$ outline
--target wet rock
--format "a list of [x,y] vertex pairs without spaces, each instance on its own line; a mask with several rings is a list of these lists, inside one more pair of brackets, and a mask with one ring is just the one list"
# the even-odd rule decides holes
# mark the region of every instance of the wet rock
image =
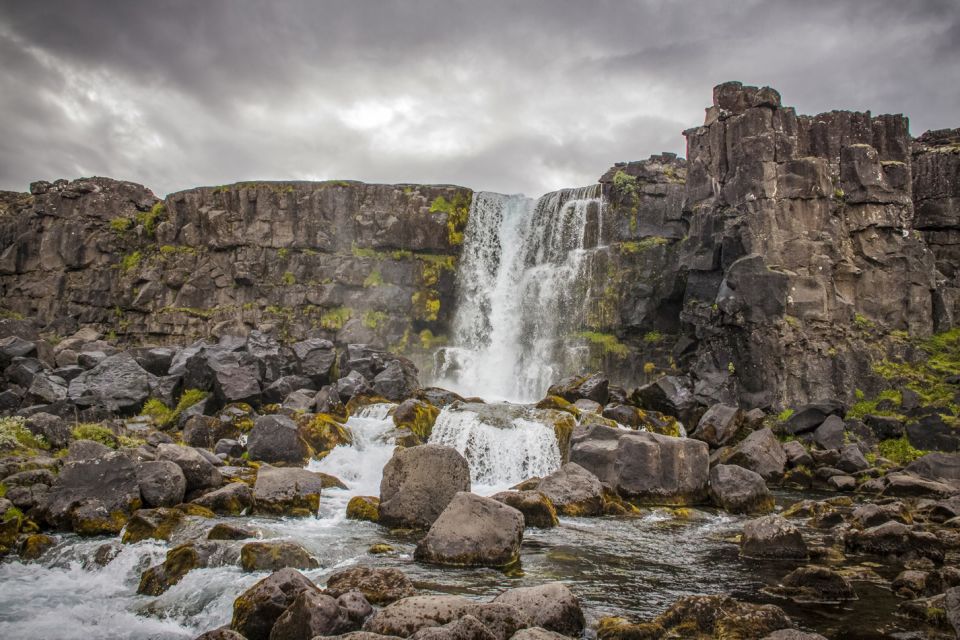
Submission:
[[441,595],[424,595],[407,597],[392,603],[378,611],[363,624],[364,631],[390,636],[409,637],[424,628],[441,626],[460,618],[473,606],[473,602],[461,596]]
[[495,598],[492,602],[510,605],[519,610],[529,621],[531,625],[568,636],[579,637],[584,627],[584,615],[578,599],[564,584],[556,582],[530,587],[522,587],[507,590]]
[[348,445],[353,441],[349,431],[332,417],[324,414],[316,414],[314,415],[305,415],[297,419],[297,425],[301,439],[307,444],[315,455],[328,452],[337,446]]
[[233,525],[225,523],[218,523],[211,528],[207,535],[207,540],[240,540],[255,537],[256,534],[252,531]]
[[470,476],[468,463],[462,455],[451,447],[431,444],[396,451],[384,469],[380,489],[379,517],[381,524],[389,526],[430,527],[458,492],[470,490]]
[[264,465],[259,470],[254,488],[254,513],[274,515],[311,516],[318,512],[323,481],[316,475],[304,469],[294,468],[277,468]]
[[57,539],[51,536],[44,534],[31,534],[21,541],[18,551],[19,558],[24,561],[32,561],[40,559],[46,552],[57,544]]
[[245,482],[234,482],[215,490],[207,493],[192,502],[207,508],[217,515],[238,516],[248,512],[252,509],[254,502],[253,490]]
[[179,466],[186,480],[186,488],[187,492],[218,487],[223,483],[223,479],[219,471],[197,450],[191,447],[180,446],[172,444],[160,444],[157,448],[157,459],[171,461]]
[[97,365],[70,381],[68,392],[69,399],[80,406],[99,406],[114,412],[131,413],[139,409],[150,396],[156,378],[145,370],[128,353],[120,353],[104,359]]
[[941,482],[922,478],[906,473],[890,473],[883,478],[881,492],[884,497],[914,498],[942,498],[956,494],[957,490],[955,486]]
[[558,526],[557,512],[549,498],[537,489],[528,491],[508,491],[498,493],[490,497],[522,512],[526,527],[548,528]]
[[58,529],[71,529],[83,535],[118,534],[129,517],[142,504],[136,466],[129,457],[122,453],[106,453],[98,458],[68,462],[64,465],[56,481],[39,509],[47,523]]
[[192,569],[231,563],[236,561],[236,554],[229,555],[229,550],[222,546],[222,543],[211,541],[201,541],[182,544],[170,550],[162,564],[151,567],[141,575],[141,579],[137,590],[137,594],[156,596],[161,594],[180,581]]
[[782,629],[765,636],[760,640],[827,640],[825,637],[817,633],[805,632],[793,629]]
[[171,507],[183,502],[187,485],[186,478],[179,465],[170,460],[142,461],[137,467],[136,471],[143,504],[148,507]]
[[575,376],[566,378],[551,386],[547,392],[547,396],[558,396],[572,403],[582,399],[587,399],[602,405],[607,403],[609,396],[609,381],[598,372],[589,376]]
[[899,596],[914,599],[924,596],[936,595],[943,590],[943,584],[939,573],[926,571],[912,570],[904,570],[893,581],[891,587]]
[[620,496],[635,503],[654,505],[682,505],[695,504],[705,500],[708,492],[709,456],[707,444],[696,440],[666,436],[653,433],[628,431],[601,426],[590,426],[575,437],[571,449],[571,462],[578,464],[615,489]]
[[743,414],[738,407],[724,404],[716,404],[711,406],[701,418],[695,430],[690,437],[706,442],[709,446],[716,448],[725,445],[736,435],[743,423]]
[[796,569],[783,578],[780,588],[772,590],[775,594],[789,598],[799,603],[836,603],[848,600],[855,600],[857,596],[852,585],[849,580],[836,571],[826,567],[810,565]]
[[166,508],[157,508],[155,509],[141,509],[135,512],[126,525],[122,539],[123,543],[133,543],[147,539],[170,540],[173,533],[182,523],[184,518],[184,513],[178,509]]
[[737,465],[758,473],[767,481],[778,482],[783,476],[787,459],[782,447],[770,429],[764,428],[750,434],[742,442],[738,444],[724,462],[728,464]]
[[241,549],[240,556],[241,567],[246,571],[275,571],[288,567],[298,569],[312,569],[320,566],[307,550],[297,543],[286,541],[259,541],[245,544]]
[[287,568],[276,572],[258,582],[234,600],[231,628],[240,633],[248,640],[269,640],[272,628],[279,618],[302,592],[317,593],[317,588],[311,581],[294,569]]
[[524,518],[521,512],[495,500],[464,492],[456,494],[417,546],[414,557],[423,562],[452,566],[490,566],[497,567],[509,565],[517,561],[524,528]]
[[358,566],[336,572],[327,579],[326,592],[333,597],[339,597],[351,592],[357,591],[363,594],[370,603],[379,605],[388,604],[414,595],[416,591],[412,583],[406,575],[398,569]]
[[362,593],[358,591],[352,591],[339,596],[336,600],[338,605],[347,616],[355,628],[359,628],[366,619],[373,613],[374,609]]
[[715,505],[731,513],[766,513],[772,511],[774,506],[774,500],[763,479],[758,473],[733,465],[724,465],[720,464],[713,467],[710,471],[710,495]]
[[372,380],[372,390],[374,394],[395,402],[400,401],[415,394],[420,385],[417,379],[417,369],[410,360],[398,357],[393,360],[379,373]]
[[932,533],[913,530],[908,526],[898,522],[888,522],[883,524],[860,531],[849,531],[844,539],[846,547],[849,551],[885,556],[927,558],[938,563],[943,562],[944,550],[942,542]]
[[436,419],[440,412],[436,407],[418,399],[410,398],[399,404],[393,412],[393,422],[398,429],[408,429],[418,438],[421,443],[426,443],[429,439]]
[[537,486],[537,490],[547,496],[559,514],[570,516],[595,516],[603,513],[604,502],[602,485],[596,476],[574,462],[570,462],[562,466],[556,471],[542,479]]
[[379,522],[379,498],[368,496],[355,496],[350,499],[347,506],[346,515],[348,519],[368,521],[375,522]]
[[779,515],[769,515],[745,523],[743,534],[741,538],[741,556],[751,558],[806,559],[809,555],[806,543],[797,528]]
[[296,423],[288,417],[281,415],[268,415],[257,418],[254,427],[248,436],[247,451],[251,459],[272,463],[303,464],[310,454],[309,446],[303,439]]
[[789,629],[792,625],[790,620],[782,609],[773,605],[759,605],[740,602],[727,595],[713,595],[711,596],[689,596],[680,599],[653,621],[667,632],[667,637],[697,637],[697,633],[712,638],[759,638],[779,629]]
[[880,505],[869,503],[856,507],[851,514],[851,523],[862,528],[871,528],[892,521],[908,524],[912,524],[912,519],[905,505],[901,502],[894,502]]
[[522,629],[518,631],[512,636],[512,640],[563,640],[567,637],[562,634],[539,627],[531,627],[526,629]]

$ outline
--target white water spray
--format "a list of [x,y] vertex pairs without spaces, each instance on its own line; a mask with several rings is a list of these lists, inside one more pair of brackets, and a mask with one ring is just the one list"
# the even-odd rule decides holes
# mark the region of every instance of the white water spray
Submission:
[[438,352],[437,384],[468,395],[519,402],[537,400],[557,377],[581,364],[564,344],[569,333],[582,326],[584,303],[589,297],[587,273],[594,253],[602,241],[602,192],[599,185],[550,193],[535,201],[525,197],[480,192],[475,195],[466,231],[464,252],[458,276],[460,294],[453,332],[453,345]]

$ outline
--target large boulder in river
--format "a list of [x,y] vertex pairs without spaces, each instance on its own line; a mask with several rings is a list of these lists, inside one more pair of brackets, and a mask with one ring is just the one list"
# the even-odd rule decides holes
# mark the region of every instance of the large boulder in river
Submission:
[[303,438],[297,425],[293,420],[286,416],[280,414],[260,416],[256,421],[248,437],[247,449],[250,459],[273,463],[279,463],[302,464],[309,456],[309,446]]
[[302,545],[289,541],[267,540],[269,541],[256,541],[247,543],[241,548],[240,557],[241,567],[246,571],[274,571],[284,568],[307,569],[317,568],[319,564]]
[[715,505],[731,513],[766,513],[772,511],[774,507],[774,500],[762,477],[754,472],[735,465],[726,465],[720,464],[712,468],[710,472],[710,496]]
[[568,636],[579,637],[583,631],[585,619],[578,598],[561,582],[553,582],[531,587],[522,587],[507,590],[495,598],[492,602],[510,605],[516,608],[529,619],[531,626],[539,627]]
[[498,501],[466,492],[459,492],[451,501],[430,528],[427,534],[416,547],[415,558],[428,563],[455,566],[489,566],[498,567],[510,565],[518,559],[524,528],[524,518],[521,512]]
[[507,491],[494,494],[491,498],[514,508],[523,513],[526,527],[549,528],[559,525],[555,507],[548,497],[539,490],[527,490],[525,491]]
[[119,452],[111,452],[96,458],[67,462],[40,506],[45,522],[58,529],[71,529],[82,535],[118,534],[133,512],[141,507],[142,503],[136,465],[127,454]]
[[138,410],[149,397],[157,379],[140,366],[133,357],[126,353],[120,353],[103,359],[100,363],[71,380],[68,389],[68,398],[77,405],[86,407],[99,406],[111,411],[121,413],[132,413]]
[[157,459],[170,461],[178,465],[182,471],[186,481],[186,489],[188,493],[197,490],[216,488],[222,484],[223,479],[216,467],[194,448],[172,444],[160,444],[157,448]]
[[358,566],[342,570],[333,574],[327,579],[326,592],[334,597],[338,597],[353,591],[360,591],[370,603],[379,605],[386,604],[414,595],[416,591],[411,581],[402,571],[392,568],[381,568]]
[[381,524],[388,526],[404,526],[427,528],[435,521],[457,493],[470,491],[470,474],[468,462],[456,449],[442,445],[429,444],[411,448],[397,450],[384,468],[380,488],[379,520]]
[[737,465],[755,472],[762,476],[767,481],[779,481],[783,477],[787,461],[787,457],[779,441],[769,428],[764,428],[753,432],[737,445],[724,461],[726,464]]
[[258,582],[234,600],[231,628],[240,633],[248,640],[269,640],[271,630],[278,619],[303,591],[317,592],[319,591],[311,581],[297,571],[287,568],[276,572]]
[[302,468],[279,468],[263,465],[259,469],[253,491],[254,513],[273,515],[311,516],[316,514],[319,506],[323,480],[319,476]]
[[557,470],[542,479],[537,486],[537,490],[546,495],[560,514],[570,516],[595,516],[603,514],[604,505],[603,486],[596,476],[576,463],[572,462],[563,465]]
[[682,638],[732,638],[752,639],[761,638],[774,631],[792,627],[790,619],[781,608],[774,605],[763,605],[741,602],[727,595],[696,595],[681,598],[652,622],[661,627],[659,635],[649,637]]
[[571,461],[580,465],[614,488],[621,497],[638,503],[653,505],[688,505],[706,500],[709,465],[709,449],[705,442],[644,432],[638,432],[595,425],[587,428],[575,437],[571,452]]
[[353,630],[357,627],[350,619],[347,613],[336,600],[328,595],[307,589],[302,591],[285,611],[279,616],[270,633],[269,640],[309,640],[315,637],[337,635]]
[[741,556],[751,558],[798,559],[806,559],[809,555],[806,543],[798,529],[779,515],[770,515],[746,522],[741,539]]
[[252,509],[254,501],[253,492],[249,485],[243,482],[233,482],[218,489],[208,492],[191,502],[204,507],[219,515],[234,516],[244,515]]

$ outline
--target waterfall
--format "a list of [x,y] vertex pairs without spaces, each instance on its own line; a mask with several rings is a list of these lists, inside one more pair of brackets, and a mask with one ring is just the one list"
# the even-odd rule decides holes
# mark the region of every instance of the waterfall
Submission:
[[579,365],[565,345],[567,336],[582,326],[584,307],[589,295],[587,273],[594,253],[602,241],[602,192],[600,185],[552,192],[538,199],[481,192],[475,195],[466,229],[464,250],[458,275],[459,296],[451,346],[437,352],[436,383],[468,395],[522,402],[538,399],[555,379]]
[[467,404],[445,408],[438,417],[432,431],[430,442],[450,446],[458,450],[469,462],[473,492],[484,495],[506,489],[530,477],[548,475],[560,466],[561,456],[554,429],[540,418],[539,411],[514,405],[481,405]]

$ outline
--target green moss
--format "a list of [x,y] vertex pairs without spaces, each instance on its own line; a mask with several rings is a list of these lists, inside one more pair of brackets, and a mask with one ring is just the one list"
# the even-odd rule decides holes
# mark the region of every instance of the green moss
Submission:
[[613,181],[613,185],[616,192],[623,198],[632,198],[636,196],[638,192],[638,182],[636,177],[632,176],[621,170],[614,175]]
[[147,212],[138,213],[136,216],[136,222],[143,226],[149,237],[155,237],[156,228],[160,220],[165,216],[166,208],[163,202],[158,202]]
[[320,325],[323,329],[336,331],[341,329],[344,325],[353,315],[353,310],[347,307],[335,307],[322,312],[320,316]]
[[954,401],[955,386],[947,382],[947,378],[960,370],[960,328],[956,328],[918,342],[918,358],[914,361],[883,360],[873,365],[873,372],[897,387],[904,386],[918,394],[925,405],[941,407],[945,413],[954,417],[960,416],[960,405]]
[[119,443],[116,435],[108,428],[100,424],[94,423],[82,423],[76,425],[72,430],[72,435],[75,440],[90,440],[98,442],[110,448],[116,449]]
[[49,445],[43,437],[35,435],[26,428],[24,418],[17,416],[12,417],[0,418],[0,450],[29,452],[49,449]]
[[120,266],[121,271],[125,274],[138,268],[142,260],[143,254],[138,250],[126,255],[121,259]]
[[777,421],[781,423],[785,423],[793,414],[795,410],[788,408],[780,412],[777,416]]
[[894,417],[904,420],[904,416],[894,409],[882,409],[878,406],[880,402],[885,400],[891,402],[898,407],[902,404],[902,397],[900,392],[895,390],[885,390],[878,394],[876,398],[869,400],[864,399],[862,391],[858,389],[854,392],[859,401],[850,407],[846,415],[849,418],[862,419],[868,415],[873,415]]
[[413,307],[413,315],[414,319],[432,322],[437,320],[440,308],[440,302],[435,291],[431,290],[425,291],[417,291],[412,295],[411,300]]
[[161,401],[155,398],[150,398],[145,403],[141,411],[141,416],[150,417],[154,424],[161,426],[167,425],[171,420],[174,412]]
[[284,248],[280,248],[277,253],[278,257],[281,259],[285,259],[288,257],[289,253],[289,249],[285,247]]
[[429,351],[438,346],[441,346],[447,343],[447,338],[442,335],[434,335],[430,329],[423,329],[418,335],[422,349]]
[[379,311],[367,311],[364,315],[362,322],[364,326],[372,330],[379,329],[389,317],[386,313]]
[[590,331],[577,333],[577,336],[586,340],[592,344],[597,345],[602,348],[603,355],[612,355],[623,358],[629,354],[629,349],[626,345],[622,344],[616,336],[609,334]]
[[18,312],[6,309],[0,309],[0,319],[24,320],[25,319],[24,315]]
[[646,251],[669,243],[669,239],[658,236],[649,236],[639,241],[633,242],[624,242],[620,243],[619,248],[620,252],[624,254],[634,254]]
[[644,336],[644,342],[651,344],[659,342],[662,340],[663,336],[659,331],[653,331],[647,332]]
[[288,271],[283,274],[281,280],[282,284],[286,286],[291,286],[296,284],[296,279],[293,273]]
[[116,235],[122,235],[126,232],[134,227],[135,223],[131,218],[125,217],[117,217],[109,220],[109,227]]
[[861,330],[866,330],[874,328],[875,324],[870,320],[861,314],[855,314],[853,322],[856,327]]
[[159,247],[159,254],[164,258],[176,255],[197,255],[197,250],[193,247],[182,245],[163,245]]
[[905,436],[904,438],[884,440],[878,444],[878,450],[881,456],[901,465],[907,464],[930,452],[915,449],[909,442]]
[[379,269],[375,269],[369,273],[363,283],[363,287],[368,288],[377,287],[383,284],[383,280],[382,275]]
[[468,219],[472,195],[468,192],[460,191],[449,201],[443,196],[438,196],[431,204],[429,211],[434,214],[438,212],[447,214],[448,241],[450,245],[457,246],[463,243],[465,229]]

